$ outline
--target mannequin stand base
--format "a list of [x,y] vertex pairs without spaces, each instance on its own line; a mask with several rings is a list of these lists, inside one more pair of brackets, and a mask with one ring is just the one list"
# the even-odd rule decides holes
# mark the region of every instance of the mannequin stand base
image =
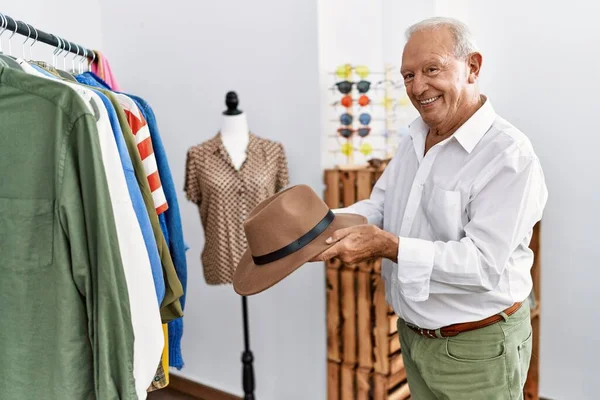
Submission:
[[255,400],[254,391],[255,387],[253,365],[254,358],[251,349],[250,351],[249,336],[248,317],[247,300],[246,296],[242,296],[242,303],[244,335],[244,340],[245,350],[242,354],[243,374],[243,380],[244,400]]

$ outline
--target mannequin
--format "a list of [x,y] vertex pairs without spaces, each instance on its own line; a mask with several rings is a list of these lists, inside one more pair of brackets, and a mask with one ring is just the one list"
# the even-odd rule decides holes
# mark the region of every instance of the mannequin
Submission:
[[249,130],[245,112],[237,109],[239,102],[236,92],[228,92],[226,98],[227,110],[223,112],[223,118],[221,130],[221,140],[231,159],[233,165],[238,171],[246,159],[247,154],[246,152],[249,141]]
[[[225,101],[227,108],[222,114],[221,130],[217,135],[206,141],[188,149],[186,164],[185,189],[187,199],[197,204],[205,235],[205,242],[201,257],[205,280],[208,285],[231,284],[236,267],[247,248],[243,224],[244,220],[254,207],[264,200],[287,187],[289,179],[287,160],[284,149],[281,143],[258,136],[249,130],[245,113],[238,108],[239,100],[235,92],[231,91],[226,94]],[[253,357],[249,343],[248,310],[247,297],[241,296],[243,319],[244,349],[242,355],[244,400],[254,400],[254,387]]]

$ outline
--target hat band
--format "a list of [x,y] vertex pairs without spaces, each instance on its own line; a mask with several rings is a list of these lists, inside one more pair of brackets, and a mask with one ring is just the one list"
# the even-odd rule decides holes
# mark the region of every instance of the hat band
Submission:
[[254,263],[257,265],[264,265],[284,258],[302,249],[316,238],[328,228],[335,218],[335,215],[330,209],[325,217],[313,228],[301,237],[288,245],[280,249],[262,256],[253,256]]

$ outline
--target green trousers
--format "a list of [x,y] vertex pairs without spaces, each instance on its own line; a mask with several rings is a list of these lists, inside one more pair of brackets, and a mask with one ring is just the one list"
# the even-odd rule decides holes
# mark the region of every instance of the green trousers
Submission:
[[417,400],[504,400],[523,399],[523,389],[530,363],[532,344],[532,332],[529,305],[525,302],[517,312],[510,316],[502,314],[504,318],[501,322],[476,330],[462,333],[454,337],[444,338],[430,338],[422,336],[410,329],[402,319],[397,319],[402,352],[412,399]]

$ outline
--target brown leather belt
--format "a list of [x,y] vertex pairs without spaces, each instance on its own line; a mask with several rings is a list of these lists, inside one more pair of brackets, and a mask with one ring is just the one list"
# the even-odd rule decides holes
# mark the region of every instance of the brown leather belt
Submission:
[[[503,320],[503,316],[499,313],[482,320],[473,322],[459,323],[443,327],[439,331],[441,337],[452,337],[464,332],[480,329],[494,324]],[[407,326],[419,334],[426,337],[433,338],[439,337],[434,330],[419,328],[407,323]],[[503,313],[509,316],[515,313],[521,307],[522,303],[518,302],[513,304],[512,306],[504,310]]]

